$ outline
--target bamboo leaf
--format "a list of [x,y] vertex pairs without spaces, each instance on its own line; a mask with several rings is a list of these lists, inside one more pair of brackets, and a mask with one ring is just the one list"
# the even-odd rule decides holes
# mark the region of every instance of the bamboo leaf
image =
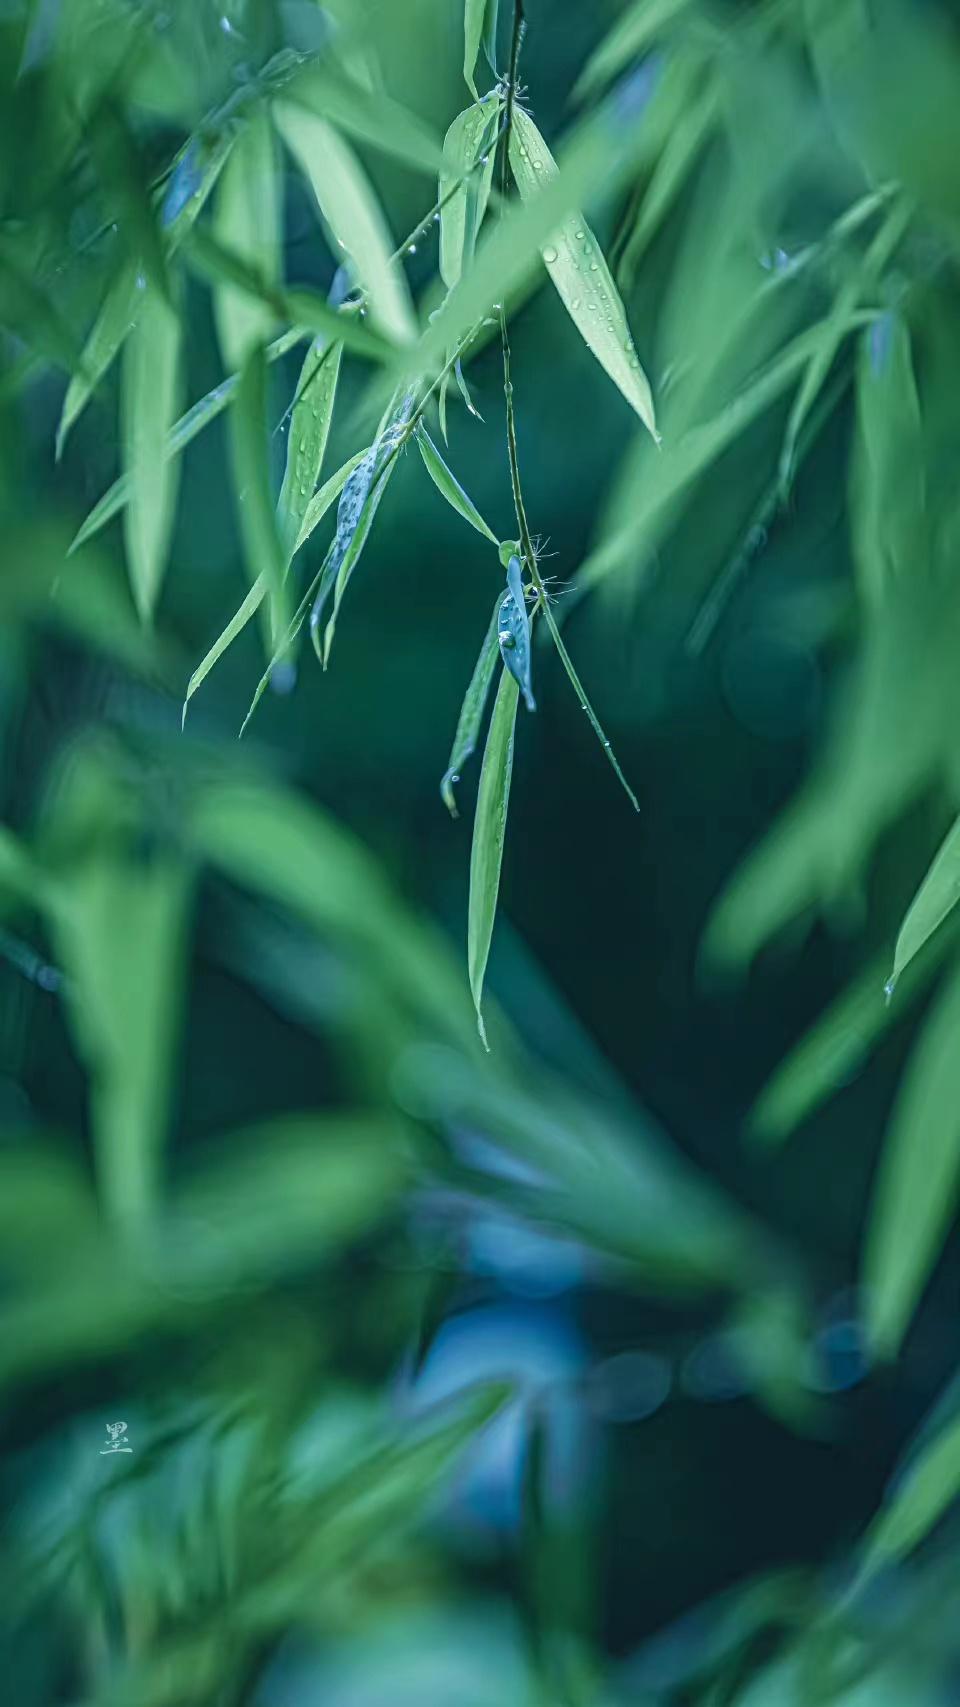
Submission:
[[926,1019],[900,1087],[885,1140],[868,1225],[862,1268],[870,1339],[880,1355],[895,1355],[938,1255],[955,1209],[960,1168],[960,1054],[956,1045],[960,1030],[960,969],[955,967]]
[[181,329],[178,315],[153,284],[145,283],[137,322],[124,353],[122,395],[122,427],[125,466],[130,496],[123,521],[129,573],[136,606],[143,621],[151,619],[162,583],[175,512],[179,465],[165,457],[165,444],[179,406]]
[[278,503],[277,520],[285,557],[288,562],[296,550],[302,525],[317,484],[330,431],[343,350],[342,342],[331,344],[316,338],[308,351],[299,376],[289,427],[285,470]]
[[542,606],[550,634],[578,700],[619,781],[635,811],[640,812],[639,801],[626,779],[607,736],[588,698],[564,643],[548,600]]
[[[240,376],[235,373],[196,402],[172,427],[165,442],[164,456],[169,459],[178,456],[208,424],[223,412],[235,396]],[[129,501],[130,484],[126,474],[121,474],[88,514],[70,545],[69,556],[98,533]],[[265,351],[268,362],[272,362],[303,341],[307,334],[298,329],[293,329],[272,342]]]
[[263,347],[257,344],[250,352],[242,372],[231,419],[231,444],[239,523],[251,582],[255,584],[262,574],[272,605],[271,633],[275,636],[286,627],[283,592],[285,561],[276,522],[267,453],[268,443],[266,404],[266,363]]
[[352,149],[327,121],[283,101],[274,109],[281,135],[312,187],[335,249],[342,246],[353,263],[358,281],[366,293],[373,322],[396,343],[410,342],[417,334],[416,319],[402,269],[392,257],[393,246],[382,210],[367,177]]
[[498,640],[499,615],[502,595],[498,595],[488,627],[463,700],[446,771],[440,783],[441,796],[452,817],[458,817],[454,788],[466,763],[476,749],[485,706],[499,653]]
[[960,900],[960,817],[949,831],[928,870],[906,914],[896,942],[893,967],[888,986],[888,994],[892,992],[903,971],[924,944],[939,928]]
[[881,1508],[865,1536],[861,1568],[854,1586],[857,1590],[879,1570],[901,1559],[917,1546],[960,1495],[960,1418],[955,1417],[910,1454],[907,1463],[897,1473]]
[[497,538],[485,521],[446,463],[421,423],[416,427],[415,437],[425,466],[439,492],[464,520],[494,544],[499,545]]
[[72,377],[67,389],[56,434],[55,453],[57,460],[61,457],[69,431],[82,412],[94,390],[112,363],[132,327],[140,301],[137,266],[128,262],[111,285],[82,352],[80,369]]
[[[488,95],[457,116],[446,133],[443,148],[443,163],[438,182],[438,199],[440,203],[440,240],[439,261],[441,277],[449,289],[456,285],[466,265],[472,261],[478,233],[488,205],[496,156],[495,142],[501,109],[499,96]],[[486,155],[486,164],[480,164]]]
[[895,1003],[891,1003],[884,982],[889,963],[880,955],[871,960],[864,971],[833,1001],[812,1028],[776,1070],[760,1094],[750,1117],[750,1133],[764,1142],[780,1143],[806,1119],[819,1105],[848,1082],[857,1073],[891,1026],[905,1014],[908,1005],[922,993],[949,947],[956,941],[956,932],[946,930],[935,937],[923,957],[912,961]]
[[574,99],[581,99],[595,92],[640,56],[674,21],[690,4],[690,0],[633,0],[591,55],[574,88]]
[[468,975],[483,1047],[489,1048],[482,1013],[482,992],[496,914],[513,763],[515,724],[520,690],[514,677],[504,668],[495,701],[482,764],[472,841],[468,919]]
[[[656,440],[657,435],[652,394],[635,349],[622,301],[597,240],[579,212],[568,214],[540,250],[548,273],[564,304],[587,345]],[[515,107],[510,142],[510,165],[523,202],[536,201],[544,186],[557,176],[558,167],[532,119],[521,107]]]
[[[249,263],[268,284],[276,285],[280,276],[281,220],[276,150],[272,126],[265,107],[250,116],[220,177],[212,226],[219,242]],[[214,286],[213,304],[220,349],[228,371],[241,371],[252,347],[267,340],[273,329],[274,316],[268,306],[226,280]]]
[[[182,723],[185,723],[187,708],[190,700],[220,658],[255,614],[267,594],[268,588],[266,577],[260,573],[236,612],[190,677],[182,711]],[[310,503],[296,548],[304,543],[341,491],[347,479],[360,460],[363,453],[358,453],[325,482]]]
[[514,554],[509,557],[507,569],[507,591],[501,602],[499,611],[498,644],[504,665],[517,682],[529,711],[536,709],[531,687],[531,645],[530,624],[523,585],[520,558]]
[[355,80],[324,66],[312,65],[296,78],[284,91],[285,99],[334,124],[338,129],[410,166],[428,173],[436,172],[441,154],[441,145],[433,130],[419,117],[378,89],[375,94]]
[[897,577],[923,569],[928,556],[923,426],[913,366],[909,331],[901,318],[888,312],[859,337],[856,389],[856,436],[852,455],[849,498],[853,554],[865,602],[879,605]]
[[478,94],[475,78],[476,63],[480,55],[487,20],[488,0],[464,0],[464,53],[463,72],[465,80],[475,100]]

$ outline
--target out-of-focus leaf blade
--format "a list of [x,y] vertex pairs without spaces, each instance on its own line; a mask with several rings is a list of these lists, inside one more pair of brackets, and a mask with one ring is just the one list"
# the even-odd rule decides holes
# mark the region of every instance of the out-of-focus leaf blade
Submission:
[[[248,262],[269,285],[276,285],[280,276],[281,210],[278,199],[279,180],[274,133],[265,107],[252,114],[241,133],[221,175],[217,191],[213,228],[219,242]],[[253,345],[267,341],[273,329],[273,317],[268,307],[226,281],[214,286],[213,303],[220,348],[227,370],[241,371]]]
[[879,1570],[902,1559],[917,1546],[960,1495],[960,1418],[955,1417],[929,1439],[915,1447],[906,1464],[897,1474],[880,1510],[864,1537],[862,1561],[855,1588],[859,1588]]
[[[635,349],[623,304],[597,240],[579,212],[570,213],[540,248],[548,273],[564,304],[587,345],[656,440],[657,434],[652,394]],[[532,119],[518,106],[514,111],[510,142],[510,165],[523,202],[535,201],[544,186],[557,177],[558,167]]]
[[420,117],[389,97],[382,89],[372,93],[357,82],[324,66],[315,65],[305,69],[284,91],[285,101],[303,107],[364,143],[426,173],[436,172],[441,155],[441,143],[428,124]]
[[109,368],[131,329],[141,302],[136,264],[127,263],[111,285],[82,352],[80,371],[72,377],[67,390],[56,434],[56,457],[60,458],[69,431],[85,407],[94,389]]
[[276,115],[281,135],[312,187],[335,248],[342,245],[355,267],[357,278],[366,293],[373,322],[395,343],[407,343],[416,336],[416,319],[401,266],[391,258],[393,248],[381,208],[362,166],[351,148],[327,121],[286,102],[277,104]]
[[960,969],[953,970],[926,1018],[900,1087],[887,1133],[871,1207],[862,1266],[870,1338],[877,1352],[888,1357],[896,1354],[945,1237],[956,1204],[960,1165],[960,994]]
[[691,0],[634,0],[619,16],[611,29],[588,59],[575,86],[574,97],[580,99],[593,93],[616,76],[656,40],[657,36],[671,25],[691,4]]
[[124,533],[132,590],[142,621],[150,620],[160,591],[173,525],[180,465],[166,456],[166,443],[179,408],[181,384],[180,357],[181,331],[179,316],[151,282],[144,285],[137,322],[124,350],[122,397],[122,425],[125,469],[130,495],[124,518]]
[[488,1047],[482,1012],[483,987],[495,921],[513,765],[515,723],[520,689],[512,675],[504,668],[496,696],[482,764],[472,840],[468,921],[468,972],[481,1040]]
[[453,786],[459,781],[464,766],[475,750],[477,745],[485,706],[499,654],[498,638],[499,616],[502,595],[498,595],[487,631],[479,653],[463,700],[447,767],[440,785],[441,795],[448,810],[455,819],[458,815]]
[[891,976],[891,987],[896,984],[904,970],[927,940],[939,929],[960,899],[960,818],[947,834],[906,914],[897,939]]
[[494,544],[499,545],[497,538],[482,517],[474,504],[445,462],[426,430],[421,423],[416,428],[415,436],[424,464],[439,492],[464,520]]
[[272,603],[272,633],[281,633],[286,622],[283,605],[284,556],[276,521],[267,453],[268,441],[266,410],[266,363],[262,346],[256,344],[250,352],[243,370],[231,418],[234,477],[239,520],[251,582],[255,584],[262,574]]

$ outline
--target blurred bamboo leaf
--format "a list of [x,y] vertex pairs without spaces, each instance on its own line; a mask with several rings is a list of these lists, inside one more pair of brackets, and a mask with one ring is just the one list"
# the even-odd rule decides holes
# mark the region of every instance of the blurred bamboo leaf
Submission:
[[254,585],[262,575],[270,599],[271,617],[267,645],[286,628],[284,581],[286,564],[276,517],[267,456],[268,438],[266,412],[266,363],[263,348],[259,343],[251,348],[242,372],[231,418],[234,479],[239,521],[250,579]]
[[499,654],[498,637],[500,607],[503,595],[498,595],[489,624],[464,697],[454,737],[447,768],[441,781],[440,789],[445,805],[455,819],[458,815],[453,787],[459,780],[464,766],[475,750],[478,742],[486,702]]
[[857,371],[857,432],[851,460],[850,512],[852,545],[862,592],[867,603],[879,604],[895,577],[929,573],[923,427],[913,366],[910,333],[900,317],[888,313],[860,337]]
[[437,170],[442,146],[430,126],[419,116],[389,97],[382,88],[373,94],[354,79],[333,71],[327,66],[316,64],[308,67],[291,82],[284,92],[286,101],[304,108],[365,143],[414,168],[432,175]]
[[127,262],[109,286],[104,302],[83,350],[80,371],[72,377],[68,386],[57,430],[55,452],[59,460],[70,429],[85,407],[94,389],[108,369],[133,325],[138,305],[138,270],[135,263]]
[[499,545],[498,540],[441,456],[421,422],[416,429],[415,436],[424,464],[439,492],[464,520],[494,544]]
[[486,742],[477,799],[471,853],[467,951],[469,979],[481,1041],[488,1047],[481,1005],[484,980],[495,921],[512,772],[516,715],[520,688],[507,669],[502,670]]
[[[279,203],[279,179],[273,130],[267,110],[261,107],[250,116],[235,144],[218,183],[213,230],[220,243],[250,264],[268,285],[276,285],[280,279],[282,210]],[[273,317],[266,305],[225,281],[213,287],[214,312],[221,352],[228,371],[241,371],[253,346],[267,341],[273,329]]]
[[856,1593],[880,1570],[902,1559],[918,1545],[960,1495],[960,1419],[955,1416],[939,1429],[925,1427],[895,1475],[880,1509],[864,1537],[860,1567],[852,1593]]
[[877,1353],[888,1357],[896,1354],[942,1245],[955,1208],[957,1183],[960,1176],[960,1058],[956,1045],[960,1027],[960,969],[954,967],[927,1017],[903,1077],[885,1139],[867,1227],[862,1266],[870,1338]]
[[[172,426],[166,440],[163,454],[168,458],[178,456],[203,430],[207,425],[224,411],[235,397],[239,384],[239,374],[233,374],[200,399]],[[71,554],[93,537],[129,502],[130,484],[127,476],[122,474],[95,505],[77,532],[69,548]],[[271,363],[303,341],[307,334],[295,328],[276,339],[266,349],[266,359]]]
[[122,425],[125,471],[130,497],[124,513],[124,533],[130,579],[137,607],[144,622],[151,620],[161,588],[175,516],[179,464],[166,456],[167,439],[177,415],[181,392],[181,326],[177,310],[163,298],[155,284],[144,282],[137,319],[125,348],[122,381]]
[[657,39],[691,4],[691,0],[632,0],[588,59],[574,88],[573,99],[582,99],[592,94],[615,77]]
[[[633,342],[622,301],[599,245],[579,211],[570,212],[540,249],[551,280],[585,342],[656,440],[657,435],[652,395]],[[514,111],[510,140],[510,166],[523,202],[528,202],[540,196],[543,186],[558,176],[558,167],[531,117],[519,106]]]
[[374,324],[393,341],[404,345],[416,336],[416,319],[401,266],[394,260],[386,222],[369,180],[352,149],[327,121],[288,103],[278,103],[275,110],[281,136],[311,185],[334,248],[342,247],[350,258],[359,283],[365,292]]

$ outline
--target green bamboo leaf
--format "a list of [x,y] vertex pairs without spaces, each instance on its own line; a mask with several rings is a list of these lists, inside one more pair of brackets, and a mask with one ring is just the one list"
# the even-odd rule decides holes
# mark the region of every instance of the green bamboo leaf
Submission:
[[330,431],[343,350],[342,342],[332,344],[316,338],[308,351],[298,379],[289,427],[285,470],[278,503],[277,520],[285,556],[288,562],[296,550],[302,525],[317,484]]
[[[191,676],[187,688],[182,711],[182,723],[185,723],[188,704],[211,670],[254,615],[267,594],[268,584],[264,574],[260,573],[238,609]],[[297,544],[296,549],[305,541],[338,496],[350,474],[361,459],[362,453],[358,453],[329,478],[311,500]]]
[[[267,110],[261,107],[250,116],[220,177],[212,227],[219,242],[250,263],[267,284],[277,285],[281,268],[281,234],[280,181],[273,130]],[[253,345],[265,342],[273,330],[274,317],[267,305],[225,281],[213,287],[213,308],[221,353],[228,371],[241,371]]]
[[[72,378],[66,394],[56,435],[56,458],[61,456],[67,435],[111,365],[133,327],[142,298],[137,262],[127,262],[112,282],[82,353],[80,371]],[[191,229],[211,192],[233,145],[234,131],[227,127],[210,139],[195,138],[187,145],[171,178],[161,209],[161,223],[166,232],[168,254],[173,254]]]
[[856,381],[856,435],[852,454],[849,491],[851,542],[860,584],[866,603],[879,605],[899,575],[915,574],[925,566],[928,554],[923,426],[913,365],[910,332],[900,317],[888,312],[860,337]]
[[498,595],[488,627],[463,700],[446,771],[440,783],[441,796],[452,817],[458,817],[454,788],[466,763],[476,749],[485,706],[499,653],[498,638],[499,616],[502,595]]
[[915,1446],[908,1455],[906,1464],[898,1470],[880,1510],[870,1526],[864,1539],[862,1562],[852,1592],[856,1592],[881,1569],[903,1558],[917,1546],[960,1495],[960,1418],[954,1416],[951,1421]]
[[130,581],[141,620],[150,620],[162,585],[175,512],[179,465],[165,456],[166,440],[180,404],[180,316],[153,284],[144,283],[137,322],[124,351],[121,409],[125,467],[130,496],[123,520]]
[[439,492],[464,520],[494,544],[499,545],[498,540],[441,456],[426,430],[421,423],[416,427],[415,436],[424,464]]
[[[168,460],[178,456],[210,422],[222,413],[235,396],[240,376],[234,373],[200,399],[172,427],[165,442],[164,455]],[[89,513],[71,543],[68,555],[73,553],[98,533],[129,502],[130,484],[126,475],[122,473]],[[293,329],[272,342],[265,351],[268,362],[273,362],[305,339],[307,334],[299,329]]]
[[[635,349],[622,301],[597,240],[578,211],[568,214],[540,250],[554,286],[587,345],[656,440],[657,435],[652,394]],[[510,141],[510,165],[523,202],[535,201],[545,185],[557,177],[558,167],[531,117],[521,108],[515,106]]]
[[468,919],[468,973],[481,1041],[489,1049],[481,1006],[484,980],[495,921],[512,773],[516,716],[520,690],[514,677],[504,668],[495,701],[482,764],[472,841]]
[[617,759],[612,746],[588,698],[564,643],[548,600],[542,602],[542,607],[551,637],[582,709],[586,715],[593,731],[635,811],[640,812],[639,801],[626,779]]
[[939,928],[960,900],[960,817],[949,831],[932,862],[904,918],[895,947],[893,967],[888,984],[888,993],[891,994],[903,971],[924,944]]
[[895,1356],[942,1245],[955,1208],[960,1167],[960,1054],[956,1045],[960,1029],[960,967],[955,967],[925,1021],[900,1087],[885,1140],[868,1225],[862,1267],[870,1340],[880,1355]]
[[76,866],[57,894],[50,917],[57,952],[67,975],[68,1013],[89,1075],[98,1182],[107,1216],[129,1231],[140,1226],[157,1201],[161,1153],[167,1120],[184,970],[186,924],[190,888],[188,875],[180,862],[160,855],[143,866],[106,855],[93,857]]
[[581,99],[596,92],[638,58],[674,21],[691,4],[691,0],[633,0],[589,58],[574,88],[574,99]]
[[207,230],[197,230],[192,235],[184,256],[196,272],[213,284],[227,281],[267,306],[275,316],[308,331],[341,341],[346,349],[372,360],[382,362],[391,354],[391,346],[377,333],[367,328],[357,315],[332,309],[322,295],[308,288],[274,286],[243,258],[220,243]]
[[486,47],[487,53],[493,63],[498,5],[496,0],[464,0],[464,52],[463,75],[471,92],[476,99],[478,94],[475,79],[476,66],[482,47]]
[[889,1002],[884,982],[890,961],[881,955],[873,958],[862,973],[833,1001],[802,1040],[781,1063],[760,1094],[750,1117],[750,1134],[763,1142],[780,1143],[822,1103],[851,1080],[891,1027],[906,1013],[908,1005],[922,993],[957,935],[950,929],[936,935],[923,957],[912,961],[894,1003]]
[[504,665],[518,683],[528,710],[536,710],[531,683],[531,645],[530,622],[523,585],[520,559],[515,553],[508,558],[507,573],[507,591],[500,604],[498,634],[498,645]]
[[82,412],[94,390],[112,363],[132,327],[140,300],[136,263],[127,262],[111,285],[82,352],[80,370],[72,376],[66,393],[56,434],[55,455],[60,458],[70,429]]
[[331,122],[338,129],[412,167],[431,174],[437,170],[441,154],[441,145],[433,130],[419,117],[378,89],[374,93],[339,70],[335,71],[324,65],[312,65],[291,82],[284,91],[285,99]]
[[312,187],[335,249],[342,246],[353,263],[358,281],[366,293],[372,320],[394,343],[408,343],[416,337],[417,322],[402,269],[395,260],[387,225],[373,188],[353,150],[327,121],[284,101],[275,106],[277,123],[284,140]]
[[266,398],[266,363],[263,347],[257,344],[250,352],[242,372],[231,419],[231,445],[239,524],[251,581],[254,585],[262,574],[271,600],[271,630],[274,637],[286,627],[283,590],[285,561],[276,521],[269,470]]
[[496,155],[495,144],[501,109],[500,97],[491,93],[455,117],[444,138],[443,163],[438,182],[438,200],[440,204],[440,239],[439,260],[441,277],[450,289],[458,282],[464,267],[472,261],[478,233],[488,206]]

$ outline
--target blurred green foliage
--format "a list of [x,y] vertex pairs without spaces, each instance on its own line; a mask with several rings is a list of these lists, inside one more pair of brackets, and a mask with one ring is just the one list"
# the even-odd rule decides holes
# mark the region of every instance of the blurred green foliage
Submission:
[[960,1157],[956,383],[960,24],[947,0],[499,0],[9,0],[0,7],[0,455],[3,816],[0,844],[0,1375],[4,1390],[0,1598],[8,1694],[26,1707],[263,1707],[557,1703],[559,1707],[931,1707],[954,1699],[960,1667],[955,1208]]

